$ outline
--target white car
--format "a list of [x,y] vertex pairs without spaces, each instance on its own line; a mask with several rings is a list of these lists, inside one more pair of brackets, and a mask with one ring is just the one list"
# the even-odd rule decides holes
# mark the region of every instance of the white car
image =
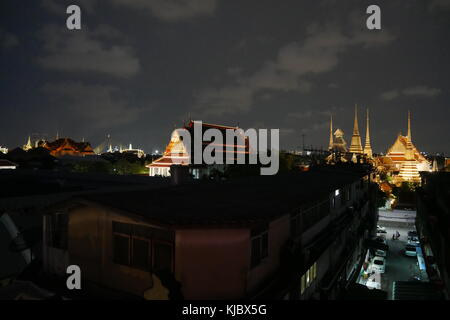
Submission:
[[386,228],[384,227],[380,227],[382,226],[377,225],[377,233],[387,233]]
[[385,257],[375,256],[372,263],[372,270],[379,273],[385,273]]
[[386,251],[378,249],[375,251],[375,256],[386,257]]
[[370,289],[381,289],[381,284],[374,279],[376,278],[369,278],[366,283],[366,286]]
[[407,243],[414,246],[419,246],[420,244],[419,238],[416,236],[409,236],[408,239]]
[[416,250],[416,246],[408,244],[408,245],[405,246],[405,248],[404,252],[406,256],[408,256],[415,257],[417,254]]

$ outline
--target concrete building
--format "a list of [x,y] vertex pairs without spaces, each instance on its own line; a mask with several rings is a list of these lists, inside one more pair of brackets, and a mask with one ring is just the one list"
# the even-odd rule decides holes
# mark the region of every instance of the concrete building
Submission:
[[43,259],[45,272],[64,279],[66,267],[70,264],[79,265],[83,273],[83,288],[98,286],[124,292],[146,299],[167,299],[176,296],[188,299],[230,299],[253,298],[290,299],[336,299],[360,268],[366,252],[365,241],[375,230],[377,214],[372,201],[371,173],[359,166],[347,166],[343,166],[295,174],[245,178],[221,183],[197,183],[153,190],[101,194],[81,196],[49,209],[44,218],[44,238]]
[[432,173],[422,173],[422,186],[417,193],[418,196],[416,225],[421,241],[428,275],[431,281],[444,292],[446,299],[450,299],[450,172],[434,172]]

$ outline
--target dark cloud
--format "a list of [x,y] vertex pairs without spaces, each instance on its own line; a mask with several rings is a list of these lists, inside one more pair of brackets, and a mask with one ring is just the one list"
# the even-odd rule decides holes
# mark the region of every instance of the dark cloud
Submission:
[[442,92],[441,91],[441,90],[436,88],[432,88],[425,86],[416,86],[414,87],[407,88],[403,90],[402,91],[403,94],[409,96],[415,96],[434,97]]
[[17,36],[0,28],[0,47],[2,47],[4,49],[9,49],[18,46],[20,42]]
[[56,111],[57,115],[63,113],[68,117],[76,120],[75,122],[82,126],[87,130],[103,130],[125,125],[135,122],[143,111],[135,107],[129,106],[127,99],[123,97],[123,94],[119,88],[109,85],[90,85],[79,82],[67,82],[65,83],[49,83],[44,85],[41,89],[44,94],[48,95],[55,106],[61,106],[64,112]]
[[[124,44],[120,44],[125,38],[119,31],[110,26],[105,25],[101,25],[97,28],[92,29],[85,27],[79,31],[69,31],[65,26],[51,25],[46,25],[39,33],[39,37],[43,43],[43,53],[38,58],[38,63],[45,68],[69,72],[94,72],[122,78],[128,78],[137,74],[140,69],[140,62],[131,46]],[[109,38],[114,38],[114,45],[104,41],[104,37]]]
[[114,3],[128,8],[147,10],[160,20],[171,22],[185,20],[201,16],[209,16],[213,14],[217,6],[217,0],[131,0],[133,1],[125,0],[110,0]]
[[382,100],[390,101],[400,97],[401,95],[405,96],[428,97],[434,97],[440,94],[441,93],[441,89],[433,88],[423,85],[418,85],[420,86],[415,86],[406,88],[402,90],[398,90],[396,89],[384,92],[380,96]]
[[223,114],[247,111],[252,108],[255,94],[262,90],[293,91],[304,93],[311,91],[312,84],[307,76],[323,74],[332,70],[337,66],[340,60],[340,55],[354,46],[362,46],[366,48],[383,45],[392,41],[394,37],[387,32],[370,35],[362,34],[359,30],[350,35],[344,34],[339,26],[335,24],[321,25],[314,23],[307,28],[306,37],[301,41],[292,42],[278,49],[277,59],[266,61],[260,69],[248,77],[237,76],[234,84],[225,86],[221,88],[214,88],[208,87],[198,94],[196,108],[202,110],[204,115],[208,115],[212,113]]

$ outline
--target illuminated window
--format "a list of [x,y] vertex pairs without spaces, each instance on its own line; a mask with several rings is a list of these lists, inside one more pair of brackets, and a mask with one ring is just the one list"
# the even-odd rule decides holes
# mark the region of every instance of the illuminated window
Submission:
[[306,288],[306,281],[305,276],[304,274],[301,278],[301,294],[303,294]]
[[308,288],[311,282],[310,269],[306,272],[306,284]]
[[335,196],[339,196],[340,192],[338,188],[336,191],[335,189]]

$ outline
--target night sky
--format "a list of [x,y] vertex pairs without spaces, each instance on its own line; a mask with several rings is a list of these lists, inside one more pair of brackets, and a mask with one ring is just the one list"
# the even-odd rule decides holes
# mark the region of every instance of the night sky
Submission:
[[[96,147],[109,133],[114,141],[142,148],[147,152],[164,148],[169,141],[171,131],[189,118],[245,128],[279,128],[281,148],[289,149],[300,148],[304,134],[306,144],[326,148],[328,144],[329,116],[333,114],[335,128],[343,129],[348,144],[352,138],[354,103],[359,105],[359,125],[364,145],[365,129],[364,114],[367,107],[371,110],[371,139],[374,152],[386,152],[400,131],[406,135],[407,109],[412,111],[412,140],[421,151],[450,153],[449,107],[450,59],[450,0],[418,1],[357,1],[175,0],[40,0],[30,1],[2,0],[0,6],[0,86],[0,146],[14,147],[24,145],[29,134],[46,134],[52,140],[56,133],[79,140],[83,138]],[[66,6],[77,3],[82,9],[82,31],[73,31],[66,29]],[[382,31],[371,31],[366,28],[366,7],[374,3],[381,7]]]

